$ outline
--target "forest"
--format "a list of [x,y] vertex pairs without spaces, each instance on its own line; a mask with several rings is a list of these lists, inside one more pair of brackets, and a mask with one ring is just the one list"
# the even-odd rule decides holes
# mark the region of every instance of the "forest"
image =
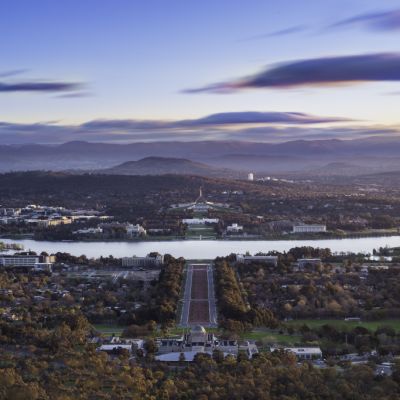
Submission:
[[220,326],[228,331],[236,333],[246,331],[258,326],[264,326],[274,328],[278,323],[271,311],[265,308],[258,307],[257,305],[250,306],[245,300],[234,271],[225,259],[217,258],[215,261],[215,278],[216,291],[218,294],[218,300],[217,304],[220,322]]

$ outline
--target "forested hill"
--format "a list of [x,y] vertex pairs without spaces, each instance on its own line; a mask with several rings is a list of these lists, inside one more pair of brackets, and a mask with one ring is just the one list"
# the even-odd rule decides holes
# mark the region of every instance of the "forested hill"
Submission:
[[196,175],[214,177],[238,178],[247,176],[246,174],[224,168],[213,167],[203,163],[197,162],[182,158],[152,157],[147,157],[137,161],[129,161],[107,169],[96,171],[102,174],[125,175],[163,175],[168,174],[191,175]]

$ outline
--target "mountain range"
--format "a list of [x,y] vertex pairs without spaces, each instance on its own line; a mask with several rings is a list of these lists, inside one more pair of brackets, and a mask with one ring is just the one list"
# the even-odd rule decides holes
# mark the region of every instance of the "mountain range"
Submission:
[[[59,145],[0,145],[0,171],[33,170],[79,170],[96,171],[100,169],[108,169],[122,163],[140,160],[147,157],[158,157],[174,159],[178,158],[204,164],[195,166],[203,171],[213,169],[233,170],[245,173],[252,171],[261,174],[299,174],[312,175],[339,174],[354,175],[392,171],[400,171],[400,138],[392,137],[371,137],[363,139],[343,140],[334,139],[328,140],[301,140],[282,143],[260,143],[240,141],[159,142],[120,144],[81,142],[69,142]],[[158,163],[153,169],[161,171],[166,167]]]

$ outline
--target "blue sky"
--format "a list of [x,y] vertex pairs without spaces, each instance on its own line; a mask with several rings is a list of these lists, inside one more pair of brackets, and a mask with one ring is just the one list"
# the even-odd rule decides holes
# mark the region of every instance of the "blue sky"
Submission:
[[[386,62],[382,63],[382,53],[394,54],[394,69],[400,59],[400,1],[339,0],[267,1],[179,1],[71,0],[65,1],[15,0],[0,2],[0,49],[1,53],[0,78],[0,143],[47,142],[61,142],[71,140],[104,140],[108,141],[229,139],[275,141],[300,138],[355,137],[371,134],[396,134],[399,122],[400,76],[392,76]],[[251,83],[249,79],[284,63],[312,60],[313,68],[327,69],[325,58],[338,58],[336,64],[344,69],[339,82],[329,76],[322,84],[309,79],[293,86],[268,86]],[[205,127],[203,123],[180,124],[181,121],[197,120],[213,114],[238,112],[285,113],[302,113],[315,118],[336,120],[310,125],[302,120],[297,123],[264,119],[260,122],[247,120],[244,124],[230,121]],[[346,73],[353,68],[343,56],[373,55],[366,59],[361,59],[353,74],[347,77]],[[105,128],[96,126],[86,124],[94,120],[106,120]],[[236,90],[208,90],[222,83]],[[374,71],[363,71],[378,58]],[[150,126],[137,125],[141,120],[149,120]],[[358,73],[362,78],[355,85],[353,80]],[[169,121],[168,126],[157,123]],[[293,73],[298,74],[295,63]]]

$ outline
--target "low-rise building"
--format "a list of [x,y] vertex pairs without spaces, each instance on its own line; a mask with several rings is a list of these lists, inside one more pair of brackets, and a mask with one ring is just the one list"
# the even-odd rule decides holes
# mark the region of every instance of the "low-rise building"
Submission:
[[263,263],[275,266],[276,267],[278,263],[278,257],[276,256],[260,255],[251,256],[253,255],[248,255],[236,254],[236,262],[240,263],[249,264],[253,262]]
[[125,267],[155,267],[153,266],[160,267],[164,262],[164,256],[160,254],[156,253],[158,254],[149,254],[144,257],[139,257],[135,256],[129,257],[123,257],[122,260],[122,266]]
[[243,230],[243,226],[239,225],[236,223],[232,223],[231,225],[226,228],[227,233],[235,233],[242,232]]
[[294,225],[293,228],[292,233],[311,233],[326,232],[326,225],[310,225],[305,224],[301,225]]
[[212,224],[216,224],[220,221],[219,220],[218,218],[191,218],[189,219],[182,219],[182,223],[184,224],[191,225],[199,225]]
[[100,235],[103,233],[103,229],[100,227],[97,227],[95,228],[80,229],[72,232],[75,235]]
[[31,267],[31,268],[36,264],[40,262],[40,257],[36,255],[5,255],[0,257],[0,264],[1,266],[10,267]]
[[320,348],[318,347],[287,347],[283,348],[270,348],[271,352],[277,351],[278,350],[282,350],[295,354],[297,359],[300,361],[305,360],[310,360],[321,359],[322,357],[322,352]]
[[317,268],[321,266],[323,264],[322,263],[321,259],[317,258],[301,258],[303,259],[298,259],[294,264],[294,270],[302,271],[306,268]]
[[103,351],[109,353],[116,353],[122,350],[126,350],[127,351],[131,354],[133,351],[134,350],[132,344],[112,343],[114,344],[104,344],[100,346],[97,350],[98,351]]
[[183,360],[192,362],[196,354],[201,353],[211,354],[215,350],[219,350],[225,355],[231,355],[236,356],[241,351],[245,352],[249,358],[258,353],[258,349],[254,342],[249,341],[245,341],[241,343],[235,340],[220,340],[212,333],[207,333],[203,326],[198,325],[192,328],[189,332],[178,338],[170,338],[160,339],[158,344],[159,349],[159,353],[155,358],[160,361],[171,362],[175,362]]
[[19,254],[17,255],[6,255],[0,256],[0,266],[11,268],[21,268],[32,269],[38,271],[45,271],[50,272],[55,261],[55,256],[47,256],[29,255]]
[[145,236],[147,232],[146,231],[141,225],[137,224],[135,225],[129,224],[126,226],[126,230],[128,237],[134,237]]

